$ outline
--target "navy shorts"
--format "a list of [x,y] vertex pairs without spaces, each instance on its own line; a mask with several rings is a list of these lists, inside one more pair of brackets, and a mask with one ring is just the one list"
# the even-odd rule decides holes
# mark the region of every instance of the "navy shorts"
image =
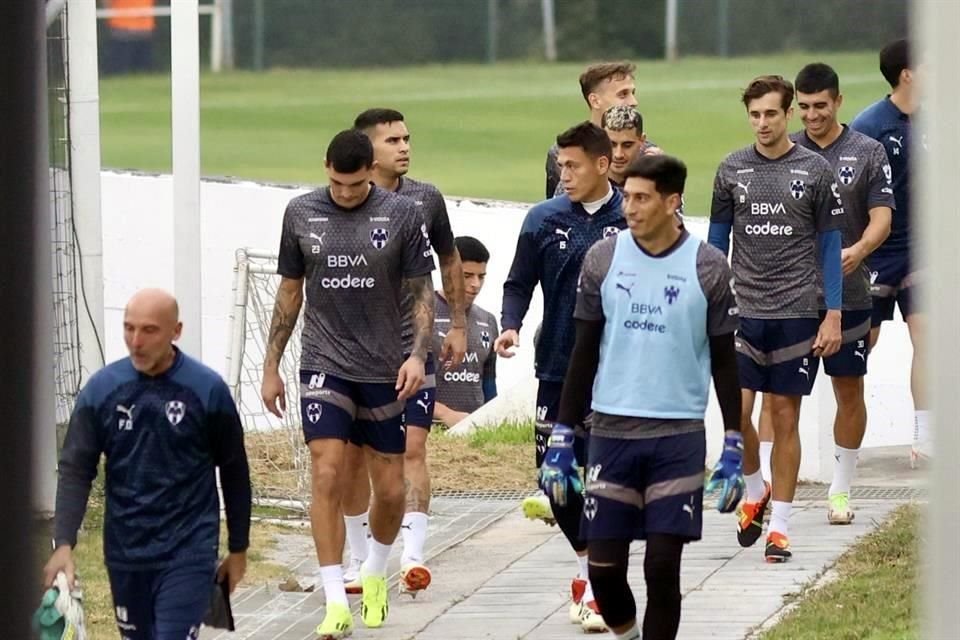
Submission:
[[819,328],[819,318],[761,319],[741,317],[739,329],[736,334],[736,345],[739,375],[741,388],[762,392],[793,396],[805,396],[810,394],[819,368],[819,358],[812,356],[812,346]]
[[427,356],[425,364],[425,381],[417,392],[406,401],[403,419],[406,425],[430,430],[432,425],[436,398],[436,362],[432,353]]
[[202,620],[209,607],[215,577],[216,565],[215,561],[191,563],[165,569],[149,571],[127,571],[107,568],[113,599],[117,627],[122,638],[132,640],[197,640]]
[[[541,466],[547,450],[549,437],[558,414],[563,382],[545,381],[540,380],[538,388],[536,404],[535,439],[535,457],[537,469]],[[586,463],[587,434],[582,425],[574,425],[576,434],[574,442],[574,453],[578,464],[583,468]],[[591,403],[588,397],[587,406]]]
[[594,434],[590,437],[586,483],[586,490],[581,535],[588,540],[645,540],[651,533],[677,536],[688,541],[700,540],[702,531],[702,510],[706,453],[705,430],[688,433],[640,439],[610,438]]
[[[869,334],[871,326],[872,310],[843,310],[841,319],[842,341],[840,349],[836,354],[823,359],[824,370],[826,374],[832,377],[864,377],[867,372],[868,346]],[[825,312],[821,311],[821,321],[825,316]]]
[[909,251],[897,251],[890,253],[874,253],[868,259],[873,307],[872,326],[877,328],[883,322],[893,319],[895,305],[899,306],[901,315],[905,318],[918,311],[914,303],[917,285],[920,279],[918,271],[914,270]]
[[405,428],[402,420],[404,404],[398,400],[394,383],[365,383],[350,381],[330,374],[302,369],[300,373],[300,392],[301,416],[305,442],[316,439],[333,438],[351,442],[359,446],[367,445],[379,452],[389,454],[403,454],[405,450]]

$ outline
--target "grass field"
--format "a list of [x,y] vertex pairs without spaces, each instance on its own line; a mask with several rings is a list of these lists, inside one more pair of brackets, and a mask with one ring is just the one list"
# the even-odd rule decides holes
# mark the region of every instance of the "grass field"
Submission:
[[[412,175],[436,183],[445,194],[533,202],[543,198],[545,152],[558,132],[588,116],[576,79],[584,64],[506,64],[493,66],[461,65],[330,71],[277,70],[260,74],[241,72],[201,76],[201,154],[203,175],[310,184],[323,182],[322,159],[327,142],[336,131],[348,127],[357,112],[373,106],[391,106],[404,112],[413,135]],[[686,197],[689,213],[701,215],[708,213],[712,180],[717,165],[727,152],[750,143],[752,137],[738,93],[755,74],[777,73],[792,79],[803,64],[820,59],[836,67],[846,99],[841,115],[846,121],[885,92],[874,52],[858,54],[796,54],[734,59],[688,59],[675,63],[647,62],[637,65],[637,93],[647,132],[663,148],[687,161],[690,172]],[[102,153],[104,167],[158,171],[170,171],[170,78],[164,75],[104,78],[101,85]],[[801,127],[796,117],[792,129]]]

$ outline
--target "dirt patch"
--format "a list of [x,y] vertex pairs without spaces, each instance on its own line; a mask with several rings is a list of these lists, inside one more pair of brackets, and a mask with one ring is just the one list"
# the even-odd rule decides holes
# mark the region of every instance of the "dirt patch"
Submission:
[[428,442],[428,454],[432,490],[436,492],[443,491],[468,491],[485,490],[534,489],[536,485],[536,471],[534,467],[534,443],[513,444],[493,443],[480,446],[472,446],[467,439],[443,434],[432,434]]

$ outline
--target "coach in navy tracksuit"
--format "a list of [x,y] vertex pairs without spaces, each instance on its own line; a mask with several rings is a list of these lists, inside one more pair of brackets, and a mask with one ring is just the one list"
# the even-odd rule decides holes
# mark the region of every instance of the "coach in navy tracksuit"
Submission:
[[[197,638],[215,580],[228,580],[231,592],[245,573],[251,509],[251,490],[241,422],[227,387],[219,375],[173,346],[181,330],[175,298],[160,290],[145,290],[135,294],[124,311],[124,337],[130,356],[104,367],[91,378],[77,399],[60,458],[55,523],[55,551],[44,570],[46,583],[51,585],[58,571],[64,571],[72,585],[75,568],[72,555],[101,454],[105,454],[105,482],[104,551],[120,634],[130,640],[180,640]],[[227,516],[229,556],[218,567],[219,507],[215,471],[218,466]]]

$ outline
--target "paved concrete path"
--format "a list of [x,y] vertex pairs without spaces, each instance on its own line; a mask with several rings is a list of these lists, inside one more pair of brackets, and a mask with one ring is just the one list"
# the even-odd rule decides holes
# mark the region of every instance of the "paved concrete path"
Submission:
[[[559,530],[521,518],[516,500],[435,499],[428,555],[435,582],[419,598],[392,595],[389,622],[380,630],[367,630],[357,614],[354,638],[389,640],[571,639],[584,636],[579,627],[568,623],[569,583],[577,568],[573,555]],[[683,614],[679,635],[682,639],[715,638],[741,639],[777,616],[785,607],[785,598],[820,577],[855,540],[875,527],[917,487],[912,479],[861,489],[862,499],[855,499],[856,520],[851,526],[828,526],[823,487],[805,487],[789,521],[794,560],[784,565],[767,565],[762,560],[762,541],[748,550],[736,544],[734,516],[705,511],[703,540],[685,548],[682,574]],[[323,593],[282,593],[276,584],[249,588],[235,594],[234,605],[238,628],[234,635],[205,630],[201,640],[310,640],[323,614]],[[283,538],[280,547],[286,558],[302,558],[291,570],[306,577],[317,567],[309,537],[292,534]],[[642,616],[644,597],[642,566],[643,543],[633,544],[630,578]],[[890,461],[880,455],[875,464],[886,467]],[[398,557],[392,557],[391,571],[398,571]],[[905,454],[899,450],[889,453],[898,459]],[[356,612],[360,601],[350,596]],[[902,496],[889,489],[904,488]],[[871,479],[870,468],[863,475]]]

